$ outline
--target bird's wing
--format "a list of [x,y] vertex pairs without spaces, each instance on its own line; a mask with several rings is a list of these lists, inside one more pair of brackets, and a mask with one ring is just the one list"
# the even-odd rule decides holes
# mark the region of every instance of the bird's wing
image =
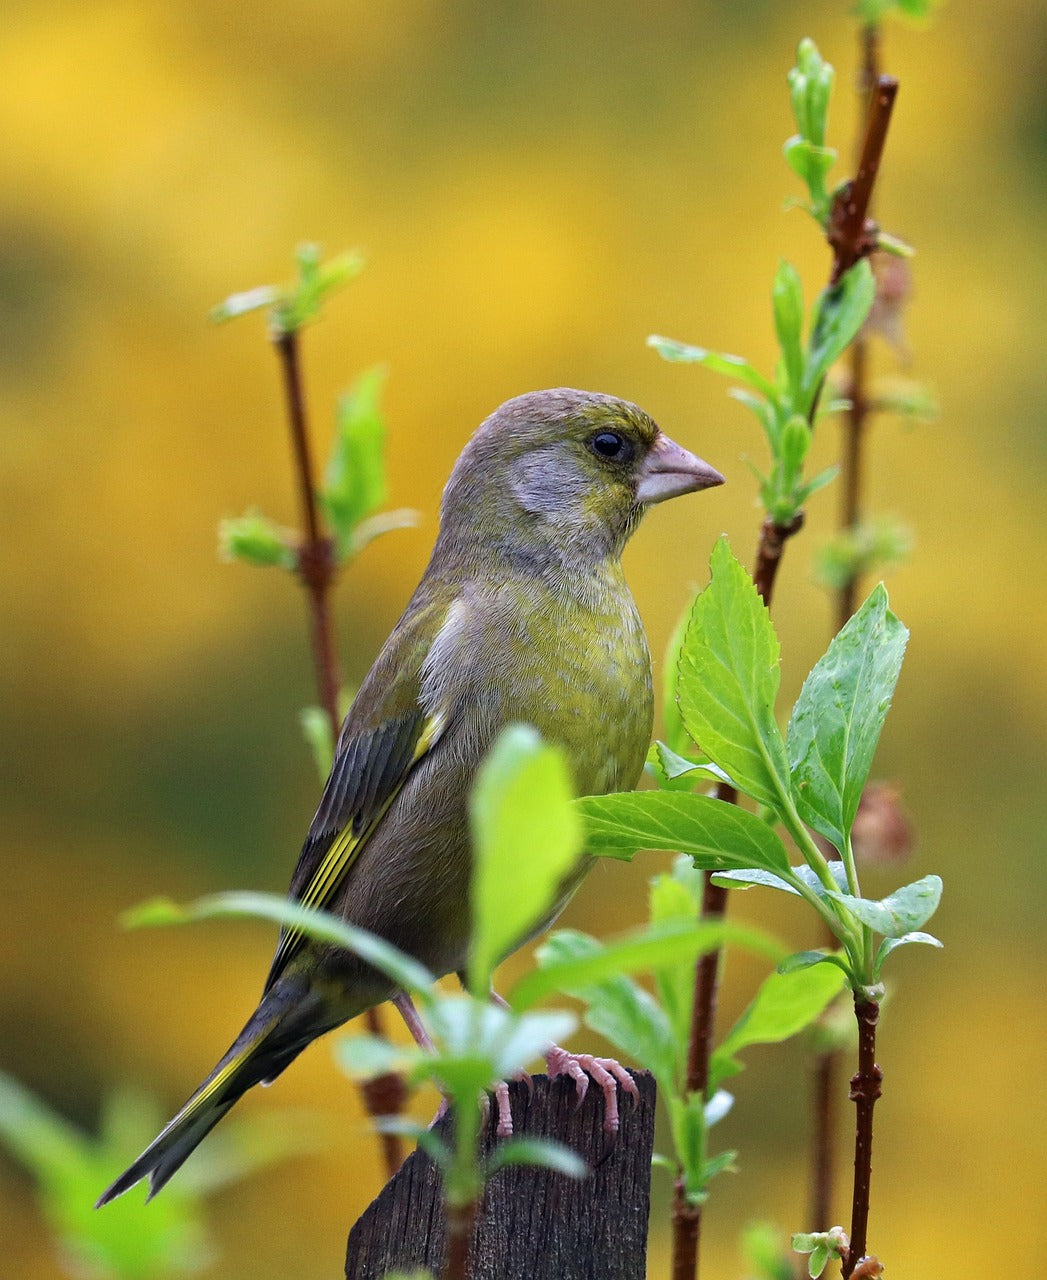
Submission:
[[[427,714],[418,701],[422,665],[445,611],[428,608],[406,618],[386,645],[346,721],[338,743],[333,767],[291,880],[290,898],[307,907],[321,909],[327,906],[414,767],[435,746],[445,727],[442,714]],[[265,987],[267,992],[306,940],[300,928],[291,925],[283,929]]]

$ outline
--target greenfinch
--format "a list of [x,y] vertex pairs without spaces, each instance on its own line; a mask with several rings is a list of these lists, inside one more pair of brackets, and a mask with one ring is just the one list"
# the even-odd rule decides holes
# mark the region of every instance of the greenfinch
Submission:
[[[565,751],[578,795],[631,789],[641,776],[652,727],[652,673],[646,637],[620,563],[621,552],[648,505],[724,482],[716,470],[669,439],[643,410],[621,399],[569,388],[516,396],[484,421],[461,453],[444,491],[438,537],[423,578],[361,687],[340,731],[332,769],[291,880],[289,897],[312,908],[323,908],[385,938],[440,975],[465,969],[469,941],[470,850],[467,801],[476,770],[499,732],[511,722],[526,722]],[[101,1206],[148,1176],[152,1196],[247,1089],[275,1078],[314,1039],[386,999],[394,998],[418,1038],[425,1037],[410,1006],[387,978],[346,950],[315,942],[291,926],[282,931],[259,1006],[222,1060],[152,1144],[100,1197]],[[588,867],[587,858],[536,931],[556,915]],[[582,1074],[562,1050],[557,1069]]]

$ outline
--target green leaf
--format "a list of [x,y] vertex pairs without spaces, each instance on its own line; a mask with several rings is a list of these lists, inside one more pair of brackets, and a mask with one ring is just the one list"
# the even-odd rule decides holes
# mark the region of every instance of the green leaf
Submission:
[[332,767],[334,751],[334,740],[329,716],[322,707],[310,706],[302,709],[299,714],[299,721],[303,735],[310,750],[321,782],[326,781]]
[[590,1171],[585,1161],[573,1150],[560,1142],[538,1138],[514,1137],[498,1142],[486,1163],[486,1177],[491,1177],[500,1169],[509,1165],[525,1165],[545,1167],[568,1177],[579,1179],[589,1176]]
[[791,264],[783,260],[779,264],[772,287],[772,299],[776,331],[786,373],[791,400],[798,398],[802,382],[803,364],[802,332],[804,309],[802,286],[798,272]]
[[284,927],[295,927],[316,941],[332,943],[356,954],[392,979],[399,987],[428,999],[435,978],[424,966],[382,938],[350,924],[328,912],[310,909],[277,895],[247,891],[238,891],[205,896],[183,906],[163,897],[152,899],[124,913],[120,918],[124,927],[131,928],[190,923],[207,920],[246,917],[272,921]]
[[384,534],[395,530],[414,527],[419,524],[419,514],[416,510],[408,508],[399,508],[376,513],[359,521],[354,527],[346,555],[350,558],[356,556],[373,541]]
[[704,1112],[706,1127],[711,1128],[726,1116],[733,1107],[734,1097],[728,1092],[718,1088],[705,1105]]
[[670,750],[676,753],[685,753],[694,748],[684,728],[677,703],[676,694],[679,670],[679,658],[690,616],[690,606],[681,613],[675,626],[666,651],[663,665],[662,704],[664,729]]
[[777,969],[778,974],[788,974],[820,964],[828,963],[838,965],[846,974],[847,970],[843,958],[837,953],[824,950],[809,950],[792,954],[778,964]]
[[59,1175],[62,1169],[82,1159],[85,1147],[83,1135],[72,1125],[12,1077],[0,1071],[0,1143],[27,1169],[37,1178],[42,1179]]
[[835,638],[805,681],[788,726],[787,745],[794,797],[800,817],[843,852],[849,836],[902,663],[909,632],[888,608],[887,593],[881,583]]
[[322,261],[321,248],[315,244],[308,243],[298,246],[295,256],[299,270],[298,281],[282,290],[272,309],[271,326],[277,338],[295,332],[306,324],[318,318],[325,302],[331,295],[360,274],[364,266],[364,259],[358,251],[343,252],[326,262]]
[[932,874],[897,890],[883,899],[876,901],[852,896],[842,892],[829,892],[828,896],[843,904],[860,922],[889,939],[899,939],[918,929],[931,918],[939,905],[942,889],[941,877]]
[[706,1128],[704,1114],[705,1099],[700,1091],[687,1092],[682,1096],[671,1094],[666,1096],[666,1101],[675,1153],[683,1172],[684,1192],[689,1203],[696,1205],[703,1203],[707,1197],[705,1171]]
[[487,994],[494,967],[535,929],[555,906],[570,872],[576,867],[581,852],[582,834],[580,818],[572,804],[572,787],[564,755],[559,748],[544,744],[532,728],[515,724],[502,733],[479,770],[469,804],[474,853],[471,892],[473,931],[468,967],[470,989],[478,996]]
[[[778,876],[758,868],[716,872],[713,877],[715,883],[723,883],[725,887],[744,889],[757,885],[782,890],[799,896],[800,891],[792,884]],[[803,881],[805,885],[820,897],[826,896],[827,892],[818,875],[811,867],[803,864],[790,868],[793,877]],[[840,889],[845,892],[848,886],[845,866],[841,861],[833,860],[826,865]]]
[[829,1249],[824,1245],[818,1245],[811,1252],[808,1265],[808,1273],[812,1280],[816,1280],[822,1273],[829,1259]]
[[[651,924],[657,928],[672,924],[683,925],[695,921],[699,916],[705,876],[694,868],[692,860],[683,854],[674,860],[671,874],[661,874],[651,878],[649,894]],[[670,964],[656,966],[653,972],[658,999],[669,1020],[675,1042],[681,1054],[689,1039],[695,979],[695,962],[686,959]]]
[[714,352],[702,347],[680,342],[657,335],[650,335],[647,340],[647,345],[657,351],[662,358],[671,362],[696,363],[744,383],[769,399],[776,395],[774,384],[761,374],[742,357],[729,354]]
[[[743,946],[772,958],[776,962],[782,958],[784,949],[773,939],[756,929],[728,921],[710,921],[646,929],[613,943],[601,944],[601,950],[547,962],[544,967],[527,974],[516,983],[510,995],[510,1004],[517,1010],[527,1009],[553,992],[579,990],[595,985],[614,975],[651,970],[714,950],[728,942]],[[560,953],[540,951],[539,955],[556,955]]]
[[828,371],[855,338],[865,321],[875,298],[876,284],[868,259],[862,259],[846,273],[838,283],[822,291],[817,302],[809,342],[801,404],[794,406],[807,417]]
[[890,937],[884,938],[879,947],[875,958],[873,974],[874,980],[878,980],[880,976],[884,962],[889,954],[900,946],[911,944],[924,944],[939,948],[943,948],[943,943],[933,935],[923,932],[911,932],[898,937]]
[[445,1081],[457,1097],[488,1086],[492,1081],[514,1075],[547,1050],[550,1045],[570,1035],[578,1025],[575,1015],[565,1011],[548,1011],[520,1014],[495,1004],[486,996],[478,999],[464,993],[456,996],[445,996],[434,1002],[428,1013],[429,1028],[438,1046],[432,1073]]
[[[740,789],[770,808],[779,808],[782,795],[788,793],[788,764],[784,745],[773,714],[780,679],[778,642],[767,611],[748,573],[732,555],[725,538],[718,540],[711,557],[712,580],[694,603],[680,663],[679,701],[685,728],[701,749],[730,776]],[[773,866],[755,858],[748,865]]]
[[654,778],[665,791],[690,791],[701,782],[723,782],[730,786],[731,781],[719,766],[706,759],[690,760],[683,755],[679,755],[663,742],[651,742],[648,761],[654,768]]
[[209,317],[214,323],[223,323],[256,310],[269,308],[275,304],[281,295],[278,286],[261,286],[232,294],[211,309]]
[[259,309],[269,309],[271,329],[277,338],[288,336],[318,316],[327,297],[360,274],[364,265],[363,257],[355,251],[339,254],[326,263],[322,262],[320,247],[314,244],[299,245],[295,255],[298,268],[298,278],[294,283],[283,286],[262,286],[232,294],[210,311],[210,318],[216,322],[225,322]]
[[351,389],[339,399],[333,450],[327,467],[324,485],[319,495],[335,535],[339,558],[343,559],[353,551],[356,530],[361,521],[386,501],[387,487],[384,458],[385,426],[380,404],[387,374],[383,366],[375,366],[362,374]]
[[278,566],[292,571],[297,567],[298,555],[295,533],[279,526],[252,508],[243,517],[223,519],[219,525],[219,556],[226,561],[238,561],[252,565],[265,567]]
[[733,1057],[745,1047],[756,1044],[778,1043],[791,1037],[812,1023],[844,986],[846,976],[834,965],[819,965],[785,973],[774,971],[762,983],[754,999],[729,1032],[719,1050]]
[[754,1221],[747,1224],[742,1233],[742,1249],[755,1280],[794,1280],[795,1272],[790,1260],[786,1255],[783,1238],[778,1228],[766,1221]]
[[648,791],[581,798],[575,805],[585,821],[585,848],[594,855],[631,859],[638,850],[667,850],[688,853],[699,868],[719,870],[757,867],[787,876],[789,868],[785,847],[776,833],[756,816],[738,806],[710,797],[685,793]]
[[855,527],[840,531],[819,551],[816,559],[815,574],[819,584],[833,590],[839,590],[853,581],[874,571],[882,572],[902,561],[911,551],[913,539],[908,529],[892,520],[882,519],[875,522],[864,522]]
[[703,1166],[703,1180],[706,1185],[716,1176],[723,1172],[736,1170],[737,1150],[726,1150],[706,1160]]
[[381,1036],[357,1034],[340,1038],[334,1045],[334,1056],[341,1069],[353,1079],[368,1079],[388,1073],[404,1071],[414,1065],[420,1051],[395,1044]]

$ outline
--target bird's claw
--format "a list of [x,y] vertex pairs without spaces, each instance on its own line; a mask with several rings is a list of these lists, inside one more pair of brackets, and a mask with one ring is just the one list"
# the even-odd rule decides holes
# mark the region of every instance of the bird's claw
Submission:
[[617,1135],[620,1123],[617,1086],[621,1085],[623,1089],[635,1102],[639,1102],[639,1094],[634,1081],[626,1069],[614,1059],[599,1057],[589,1054],[574,1054],[554,1045],[546,1054],[548,1074],[551,1079],[563,1074],[575,1081],[577,1099],[576,1106],[581,1105],[588,1091],[590,1076],[602,1090],[605,1103],[604,1132],[609,1135]]

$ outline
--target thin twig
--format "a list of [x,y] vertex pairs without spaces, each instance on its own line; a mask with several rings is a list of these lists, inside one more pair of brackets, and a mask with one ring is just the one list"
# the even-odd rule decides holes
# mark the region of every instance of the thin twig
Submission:
[[[688,1055],[687,1090],[707,1094],[718,994],[722,950],[701,954],[697,960]],[[671,1271],[672,1280],[690,1280],[697,1276],[703,1206],[690,1204],[686,1198],[682,1176],[675,1181],[672,1214],[673,1233]],[[766,518],[762,526],[752,579],[765,605],[770,607],[778,570],[787,540],[803,527],[802,512],[785,526]],[[709,921],[722,919],[726,912],[728,890],[716,884],[706,874],[701,909],[701,920]],[[738,803],[737,790],[722,782],[717,789],[717,798],[727,803]]]
[[847,271],[876,248],[876,227],[867,219],[873,189],[879,168],[899,82],[894,77],[879,75],[871,98],[865,138],[856,177],[844,186],[835,198],[826,235],[835,254],[829,287],[838,283]]
[[[332,745],[337,743],[340,726],[338,698],[341,685],[330,605],[330,592],[337,570],[333,540],[323,530],[318,506],[299,356],[298,331],[281,330],[273,337],[282,369],[304,537],[298,551],[297,568],[308,598],[311,637],[318,694],[329,722]],[[377,1077],[359,1086],[368,1114],[373,1118],[402,1113],[408,1096],[403,1078],[394,1073]],[[398,1134],[383,1132],[380,1137],[387,1177],[392,1177],[403,1162],[403,1144]],[[365,1013],[369,1034],[383,1035],[382,1018],[374,1007]]]
[[[847,270],[876,247],[876,227],[866,220],[898,85],[892,77],[880,76],[871,100],[865,138],[855,178],[843,188],[834,201],[826,234],[833,253],[830,287],[838,283]],[[688,1087],[706,1091],[719,984],[720,952],[714,952],[698,958],[688,1060]],[[697,1276],[701,1226],[701,1207],[687,1204],[681,1179],[677,1179],[672,1213],[673,1235],[671,1280],[692,1280]],[[787,527],[766,519],[762,525],[753,579],[766,606],[770,607],[774,585],[786,541],[802,527],[802,512]],[[707,876],[701,914],[701,919],[721,919],[726,911],[727,891],[710,883]],[[720,787],[718,797],[734,803],[737,797],[731,788]]]
[[855,995],[855,1014],[859,1032],[858,1055],[858,1070],[851,1080],[850,1095],[857,1107],[854,1164],[854,1187],[849,1249],[841,1271],[846,1280],[866,1254],[871,1179],[874,1105],[881,1094],[882,1072],[876,1062],[876,1030],[879,1013],[879,1004],[860,995]]
[[[829,1047],[817,1054],[812,1075],[812,1164],[808,1223],[814,1228],[823,1229],[833,1220],[832,1199],[835,1174],[838,1111],[836,1100],[841,1057],[839,1049]],[[840,464],[840,503],[838,527],[841,532],[855,529],[860,522],[863,473],[863,450],[866,422],[871,410],[867,384],[868,356],[867,338],[860,331],[849,350],[849,384],[846,392],[850,406],[844,417]],[[860,30],[861,59],[856,88],[862,108],[854,161],[860,168],[864,149],[862,126],[867,137],[872,99],[880,80],[880,35],[877,23],[865,23]],[[855,611],[860,585],[860,574],[851,572],[835,594],[835,631],[840,631]],[[829,946],[837,945],[834,936],[826,928],[825,939]],[[867,220],[871,212],[871,196],[864,212]]]

